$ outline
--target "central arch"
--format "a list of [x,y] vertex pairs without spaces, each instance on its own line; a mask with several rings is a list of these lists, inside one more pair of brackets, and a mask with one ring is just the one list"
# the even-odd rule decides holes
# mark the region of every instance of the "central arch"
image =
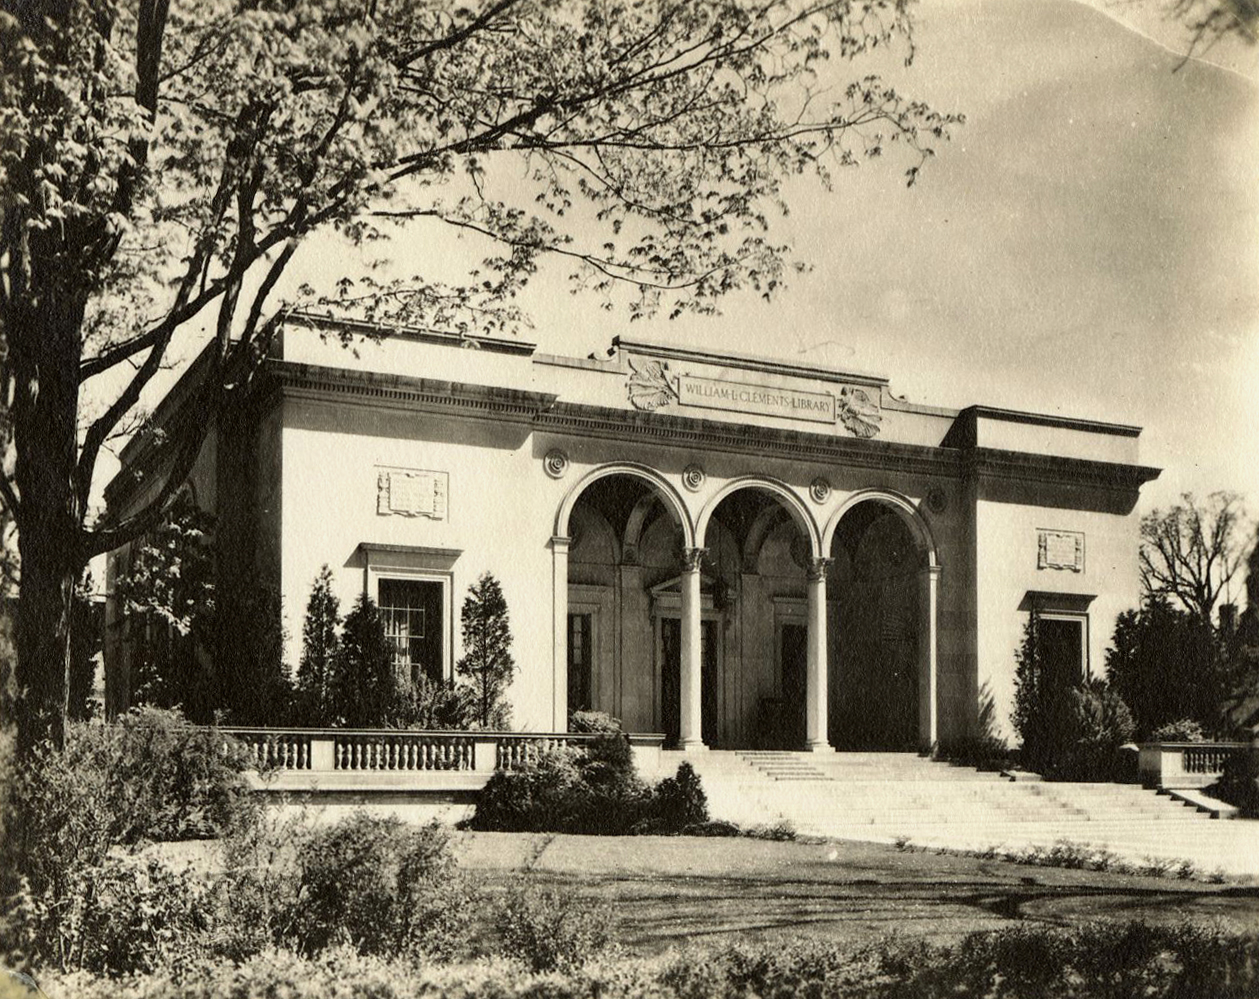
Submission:
[[704,741],[723,748],[799,749],[816,742],[821,749],[827,744],[816,723],[821,712],[810,713],[808,705],[821,699],[818,664],[824,657],[824,624],[816,625],[823,584],[820,574],[821,532],[814,516],[799,494],[778,479],[752,473],[729,480],[706,502],[697,519],[696,540],[704,555],[703,594],[712,593],[711,609],[706,605],[700,623],[704,674],[701,688]]

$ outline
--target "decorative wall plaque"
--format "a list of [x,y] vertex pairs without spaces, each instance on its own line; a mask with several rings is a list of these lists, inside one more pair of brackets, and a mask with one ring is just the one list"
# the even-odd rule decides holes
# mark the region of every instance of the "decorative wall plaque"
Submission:
[[1085,563],[1085,535],[1081,532],[1046,530],[1038,530],[1038,569],[1064,569],[1079,573],[1084,571]]
[[559,479],[567,472],[569,465],[569,458],[565,452],[557,448],[549,450],[544,457],[543,464],[544,469],[550,477]]
[[819,476],[813,480],[810,486],[810,497],[815,503],[822,504],[828,499],[831,493],[831,486],[829,482],[826,478]]
[[673,405],[716,410],[842,426],[848,433],[860,438],[871,438],[879,432],[882,419],[878,391],[851,385],[841,386],[837,395],[782,386],[764,385],[730,379],[673,372],[664,361],[628,358],[627,399],[635,409],[651,412]]
[[690,464],[683,470],[682,477],[682,482],[685,488],[692,492],[698,491],[703,485],[706,480],[706,474],[701,466],[697,464]]
[[396,515],[444,520],[447,516],[448,502],[448,473],[436,471],[378,468],[377,491],[377,515]]
[[947,508],[948,502],[946,492],[941,488],[936,486],[931,488],[927,491],[926,498],[926,503],[929,510],[935,514],[942,514]]

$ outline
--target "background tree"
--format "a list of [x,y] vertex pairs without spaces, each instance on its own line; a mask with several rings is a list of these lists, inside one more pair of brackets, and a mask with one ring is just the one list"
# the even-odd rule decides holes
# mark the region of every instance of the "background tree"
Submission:
[[1192,33],[1185,61],[1208,50],[1224,37],[1236,37],[1251,45],[1259,41],[1259,0],[1171,0],[1170,14],[1185,25]]
[[[19,751],[63,738],[72,589],[85,563],[159,525],[220,411],[245,391],[249,365],[267,350],[283,311],[272,295],[300,244],[316,230],[334,230],[353,243],[387,236],[390,217],[485,238],[486,254],[463,278],[426,273],[389,283],[345,277],[328,302],[306,288],[298,303],[356,310],[363,318],[465,332],[494,331],[521,319],[511,302],[547,253],[572,263],[576,285],[610,296],[615,285],[628,286],[630,316],[712,310],[720,296],[742,287],[773,295],[790,268],[789,247],[772,239],[771,216],[784,211],[782,179],[810,170],[829,185],[834,167],[905,149],[909,179],[954,121],[862,74],[846,88],[818,73],[833,52],[846,61],[898,41],[913,53],[908,0],[649,0],[629,5],[610,0],[480,0],[466,5],[448,0],[306,0],[276,5],[206,0],[0,0],[0,332],[8,345],[3,382],[12,386],[12,450],[0,480],[0,496],[17,521],[22,568],[18,664]],[[92,523],[87,506],[99,454],[115,436],[129,432],[145,387],[171,359],[176,332],[204,319],[210,333],[182,419],[161,428],[143,505],[112,523]],[[91,391],[104,400],[99,410],[83,404]]]
[[510,650],[512,641],[507,604],[497,579],[486,571],[470,589],[461,609],[461,620],[464,654],[456,666],[456,673],[466,678],[472,691],[476,722],[483,728],[506,728],[511,710],[503,697],[515,669],[515,662]]
[[1214,628],[1216,605],[1245,559],[1248,537],[1244,507],[1238,494],[1219,490],[1200,500],[1190,493],[1183,494],[1179,503],[1165,510],[1157,509],[1142,517],[1140,560],[1142,580],[1146,593],[1153,595],[1162,595],[1179,604],[1208,628]]
[[1166,595],[1147,595],[1140,608],[1126,611],[1119,616],[1105,662],[1108,680],[1132,711],[1137,739],[1149,739],[1158,728],[1186,719],[1211,732],[1219,728],[1219,708],[1226,691],[1214,630],[1203,626],[1198,617],[1172,605]]
[[303,647],[297,675],[297,694],[301,712],[307,724],[328,725],[334,707],[330,698],[330,686],[339,649],[338,629],[341,623],[338,600],[331,588],[332,575],[326,563],[316,578],[307,606],[303,626]]

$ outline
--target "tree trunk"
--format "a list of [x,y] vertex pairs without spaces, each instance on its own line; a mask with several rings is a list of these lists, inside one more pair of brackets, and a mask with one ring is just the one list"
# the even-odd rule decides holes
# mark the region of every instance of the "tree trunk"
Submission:
[[17,521],[20,558],[20,590],[17,625],[16,712],[19,756],[25,756],[43,742],[63,747],[68,693],[71,614],[74,587],[82,568],[80,536],[84,515],[74,486],[77,461],[78,367],[80,359],[84,298],[59,288],[37,298],[41,306],[21,314],[10,313],[9,341],[15,381],[13,427],[16,454],[15,479],[20,499]]

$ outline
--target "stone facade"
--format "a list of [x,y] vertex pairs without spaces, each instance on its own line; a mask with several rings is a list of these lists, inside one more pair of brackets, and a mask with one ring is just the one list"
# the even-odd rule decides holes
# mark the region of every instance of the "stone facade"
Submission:
[[[487,569],[499,578],[508,602],[520,671],[510,693],[515,723],[527,731],[563,731],[570,707],[591,707],[619,716],[631,732],[663,732],[681,746],[923,749],[974,735],[981,702],[991,697],[999,724],[1009,718],[1016,647],[1030,609],[1055,622],[1061,653],[1096,674],[1117,613],[1138,601],[1136,502],[1140,485],[1158,473],[1137,463],[1138,428],[974,406],[960,411],[908,404],[881,378],[618,338],[604,358],[557,358],[520,343],[408,332],[378,340],[375,329],[312,319],[291,320],[233,425],[217,427],[191,480],[194,495],[238,541],[234,573],[263,581],[282,596],[290,662],[297,662],[305,601],[320,566],[330,564],[344,607],[360,592],[406,605],[414,654],[431,673],[450,676],[459,654],[458,611],[469,584]],[[135,441],[106,499],[120,513],[145,498],[133,474],[150,460],[146,441]],[[126,703],[126,648],[116,639],[107,648],[115,708]],[[179,385],[163,407],[167,419],[179,411]]]

